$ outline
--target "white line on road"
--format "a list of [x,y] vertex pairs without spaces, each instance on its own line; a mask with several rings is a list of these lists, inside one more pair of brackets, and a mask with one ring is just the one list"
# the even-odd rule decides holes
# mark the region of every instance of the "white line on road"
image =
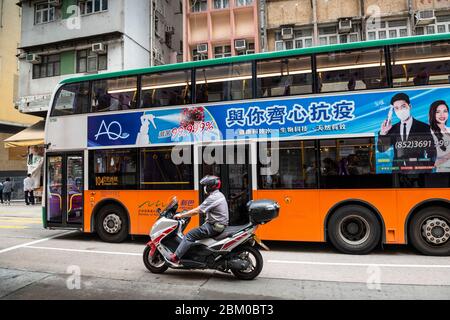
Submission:
[[322,262],[299,261],[279,260],[268,260],[269,263],[288,264],[294,264],[313,265],[336,266],[348,266],[367,267],[372,266],[381,267],[404,268],[450,268],[450,265],[424,265],[418,264],[420,265],[414,264],[387,264],[365,263],[344,263]]
[[59,237],[67,234],[75,232],[76,231],[66,231],[68,232],[60,233],[58,234],[53,236],[38,240],[30,242],[15,246],[0,250],[0,254],[14,250],[28,246],[29,246],[43,242]]
[[120,255],[141,256],[143,255],[140,253],[136,253],[118,252],[104,251],[88,250],[78,249],[60,248],[48,247],[28,246],[23,247],[25,248],[32,249],[45,250],[64,251],[71,252],[92,253],[103,254]]

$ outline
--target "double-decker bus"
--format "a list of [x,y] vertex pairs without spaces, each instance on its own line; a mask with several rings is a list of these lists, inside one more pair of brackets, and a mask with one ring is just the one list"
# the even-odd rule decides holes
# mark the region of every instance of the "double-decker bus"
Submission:
[[[104,241],[121,242],[129,235],[146,235],[158,215],[158,211],[173,194],[178,197],[181,209],[188,209],[198,205],[204,195],[198,181],[206,174],[216,174],[223,180],[222,189],[229,202],[230,224],[246,224],[245,206],[249,200],[267,198],[277,200],[281,206],[280,216],[257,231],[263,240],[330,242],[342,253],[364,254],[383,244],[411,244],[421,253],[431,255],[450,255],[450,132],[448,120],[448,104],[450,100],[450,33],[325,46],[158,66],[149,68],[83,76],[64,80],[56,88],[46,122],[45,196],[43,218],[45,228],[75,228],[87,233],[97,232]],[[202,222],[194,219],[192,226]]]

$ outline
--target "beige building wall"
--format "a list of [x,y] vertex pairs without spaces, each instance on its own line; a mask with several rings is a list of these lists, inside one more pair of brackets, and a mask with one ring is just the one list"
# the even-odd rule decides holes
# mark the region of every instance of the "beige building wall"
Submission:
[[[14,102],[17,97],[18,91],[18,62],[16,57],[18,44],[20,43],[20,8],[16,5],[16,1],[6,0],[0,0],[0,98],[0,125],[5,124],[18,126],[17,130],[21,131],[21,126],[33,124],[40,120],[36,117],[22,114],[14,108]],[[21,148],[5,149],[3,141],[14,134],[8,133],[0,133],[0,170],[5,176],[5,171],[27,171],[26,160],[27,148]]]
[[[264,51],[276,51],[276,43],[286,39],[280,37],[281,28],[292,27],[296,30],[313,30],[312,35],[299,35],[300,39],[306,37],[311,37],[314,45],[322,45],[320,37],[331,34],[330,30],[325,31],[320,29],[332,26],[338,26],[339,19],[352,18],[353,28],[350,32],[358,35],[357,41],[366,40],[373,36],[373,32],[369,34],[369,26],[365,24],[376,20],[370,18],[377,17],[381,19],[383,31],[389,37],[391,31],[404,35],[407,27],[406,35],[427,34],[427,24],[418,26],[420,33],[415,25],[415,15],[420,10],[434,10],[437,18],[435,25],[435,32],[437,32],[437,24],[447,24],[450,14],[450,0],[266,0],[265,24],[266,44]],[[336,31],[333,41],[340,40],[343,33]],[[450,32],[450,25],[446,25],[446,32]],[[400,20],[406,21],[403,26],[399,25]],[[295,42],[298,38],[296,34],[293,40],[287,40]],[[377,38],[382,37],[377,32]]]
[[22,114],[14,108],[14,102],[18,92],[18,62],[16,56],[17,52],[17,48],[20,42],[20,28],[21,24],[20,9],[16,4],[16,1],[6,0],[0,0],[0,86],[0,122],[7,122],[21,124],[32,124],[37,122],[40,118]]

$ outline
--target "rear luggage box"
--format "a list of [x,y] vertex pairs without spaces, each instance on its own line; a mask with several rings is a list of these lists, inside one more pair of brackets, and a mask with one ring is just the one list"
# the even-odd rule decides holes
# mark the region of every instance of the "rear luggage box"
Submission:
[[277,217],[278,217],[279,213],[280,206],[276,201],[265,199],[261,200],[255,200],[248,202],[247,207],[249,215],[250,221],[255,224],[263,224],[268,222],[272,220]]

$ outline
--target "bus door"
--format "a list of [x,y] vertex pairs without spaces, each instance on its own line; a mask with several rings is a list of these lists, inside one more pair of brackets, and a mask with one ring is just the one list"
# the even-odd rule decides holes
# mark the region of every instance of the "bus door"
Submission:
[[[201,159],[199,171],[199,179],[206,175],[215,175],[221,178],[222,185],[220,190],[225,196],[228,202],[229,212],[230,218],[229,225],[241,225],[248,222],[248,216],[246,213],[246,203],[251,200],[252,195],[251,174],[250,151],[249,145],[237,145],[203,146],[198,150],[202,151],[200,155]],[[201,186],[199,186],[200,202],[204,201],[205,195]],[[201,223],[203,223],[205,217],[201,217]]]
[[80,227],[83,222],[83,205],[84,175],[84,158],[82,152],[75,152],[71,153],[47,154],[46,169],[46,204],[47,224],[50,228],[52,226],[75,227]]

